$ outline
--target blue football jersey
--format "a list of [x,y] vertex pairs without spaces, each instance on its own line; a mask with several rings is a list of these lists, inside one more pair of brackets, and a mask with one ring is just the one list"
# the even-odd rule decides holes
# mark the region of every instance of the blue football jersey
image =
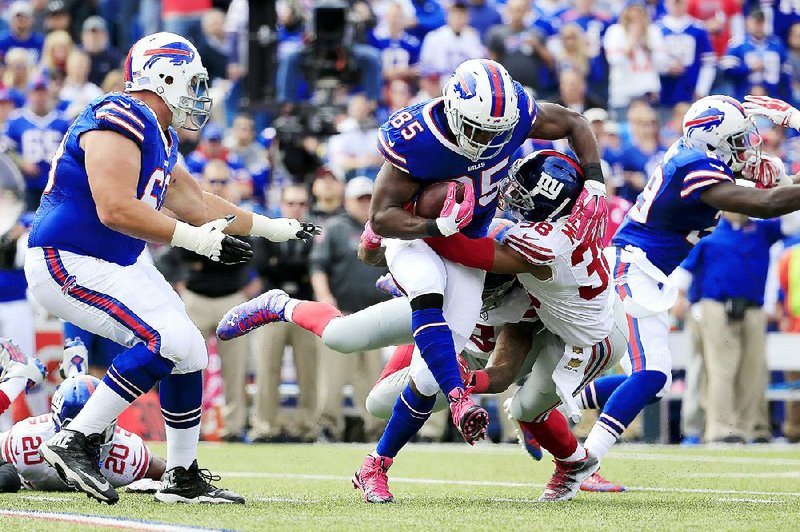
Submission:
[[54,111],[44,116],[35,115],[29,108],[23,108],[11,114],[6,125],[5,135],[10,140],[24,161],[37,164],[39,168],[39,177],[26,176],[26,186],[37,191],[43,191],[47,182],[50,162],[70,124],[60,112]]
[[[729,78],[733,85],[733,96],[740,101],[748,94],[752,93],[754,87],[762,87],[767,95],[791,101],[791,88],[790,69],[787,63],[787,52],[783,43],[776,36],[770,36],[759,42],[748,34],[743,41],[730,43],[727,51],[720,61],[720,65],[725,75]],[[764,67],[758,71],[751,69],[750,65],[760,62]]]
[[613,245],[622,247],[629,245],[642,249],[651,263],[669,275],[686,257],[699,239],[713,231],[719,217],[719,211],[700,200],[700,194],[708,188],[722,182],[735,182],[735,177],[729,168],[711,154],[688,147],[680,138],[666,152],[612,240]]
[[684,66],[685,70],[681,75],[673,76],[664,74],[660,75],[661,85],[660,102],[662,106],[673,106],[680,102],[693,102],[701,67],[714,61],[714,53],[708,33],[699,22],[688,19],[675,19],[671,17],[658,21],[657,25],[664,37],[664,46],[669,56]]
[[497,156],[490,159],[474,161],[463,155],[447,125],[443,98],[437,98],[396,111],[379,129],[378,149],[387,161],[416,179],[425,183],[455,179],[470,179],[473,183],[476,201],[472,222],[461,231],[470,238],[484,236],[496,210],[499,186],[506,176],[515,151],[523,144],[529,133],[536,116],[536,103],[515,81],[520,118],[509,140]]
[[137,197],[159,211],[163,205],[177,155],[178,138],[173,128],[164,133],[159,126],[155,113],[140,100],[128,94],[112,93],[91,101],[72,124],[53,158],[48,182],[39,208],[36,213],[29,239],[29,247],[50,247],[95,257],[122,265],[132,265],[144,249],[145,242],[110,229],[101,223],[89,186],[83,151],[79,144],[80,135],[93,130],[109,130],[120,134],[136,143],[141,151],[141,169],[137,187]]

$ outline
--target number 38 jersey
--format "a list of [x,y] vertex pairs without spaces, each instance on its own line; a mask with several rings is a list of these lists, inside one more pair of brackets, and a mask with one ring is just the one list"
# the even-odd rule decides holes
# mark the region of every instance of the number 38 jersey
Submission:
[[496,211],[499,186],[505,177],[514,153],[525,141],[536,118],[536,104],[533,98],[529,97],[520,84],[514,81],[514,87],[517,92],[520,117],[509,140],[497,155],[489,159],[474,161],[463,155],[447,125],[443,98],[438,98],[407,107],[395,113],[379,129],[378,149],[386,161],[425,184],[452,179],[472,180],[476,198],[473,219],[461,232],[470,237],[479,237],[484,235]]
[[614,325],[614,291],[609,288],[609,268],[598,241],[589,246],[575,238],[576,228],[564,219],[553,222],[520,223],[511,228],[503,243],[521,254],[533,265],[549,266],[552,272],[550,279],[542,280],[529,273],[518,274],[518,279],[534,300],[533,304],[542,323],[551,332],[557,335],[568,345],[580,347],[592,346],[608,337]]
[[138,199],[160,210],[163,204],[173,168],[177,158],[177,135],[172,127],[165,133],[160,128],[154,113],[144,102],[128,94],[112,93],[91,101],[70,127],[53,157],[48,180],[40,206],[36,213],[29,239],[29,247],[49,247],[98,258],[125,266],[133,264],[144,249],[145,242],[110,229],[101,223],[89,185],[84,152],[79,143],[82,134],[95,130],[109,130],[120,134],[133,141],[141,151],[141,168],[136,191]]
[[700,194],[708,188],[723,182],[735,182],[735,177],[729,167],[711,154],[687,146],[681,138],[667,151],[612,240],[614,246],[623,247],[628,245],[640,248],[650,262],[668,276],[687,256],[699,239],[713,231],[719,217],[719,211],[700,200]]
[[[36,490],[64,490],[68,488],[60,479],[56,471],[39,456],[38,451],[39,446],[55,434],[55,428],[51,414],[28,418],[15,424],[10,431],[0,434],[0,455],[6,461],[14,464],[25,488]],[[101,447],[99,464],[101,471],[114,488],[127,485],[144,477],[150,463],[150,452],[143,440],[137,435],[117,427],[111,442]]]

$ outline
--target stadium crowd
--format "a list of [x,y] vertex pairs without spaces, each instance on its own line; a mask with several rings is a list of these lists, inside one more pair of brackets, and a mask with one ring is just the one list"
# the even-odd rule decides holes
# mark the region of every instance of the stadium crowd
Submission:
[[[247,46],[248,0],[21,0],[0,3],[0,130],[2,134],[0,180],[6,191],[17,191],[27,213],[35,210],[47,185],[50,161],[71,121],[87,102],[106,92],[124,90],[125,52],[139,36],[162,30],[178,33],[194,41],[208,70],[215,105],[210,123],[199,133],[180,130],[182,162],[206,189],[260,212],[322,223],[327,230],[313,242],[257,243],[255,260],[246,266],[223,266],[177,248],[150,250],[157,265],[181,292],[191,317],[209,338],[225,310],[264,290],[279,287],[295,297],[335,303],[345,312],[355,312],[386,297],[373,288],[382,271],[357,262],[355,252],[382,157],[376,149],[378,126],[396,110],[441,94],[442,87],[459,62],[485,56],[501,62],[537,99],[554,101],[584,114],[592,124],[601,149],[612,207],[609,239],[668,146],[681,135],[683,115],[692,101],[709,94],[761,94],[800,103],[800,7],[781,1],[697,0],[351,0],[344,5],[347,21],[337,42],[320,30],[311,0],[278,0],[277,52],[274,99],[263,106],[241,106],[248,71]],[[766,389],[765,330],[800,331],[800,235],[784,226],[728,217],[715,241],[701,247],[683,266],[685,295],[674,312],[676,325],[688,320],[697,337],[699,364],[689,364],[683,426],[684,440],[767,441],[778,434],[800,441],[800,406],[786,403],[783,428],[775,430],[762,393],[743,408],[727,408],[754,387]],[[380,351],[339,356],[304,330],[285,324],[264,329],[252,342],[244,339],[218,345],[224,384],[223,439],[230,441],[311,441],[378,437],[381,427],[363,411],[364,398],[383,368]],[[14,243],[21,233],[14,227],[4,237],[0,267],[0,334],[32,347],[34,321]],[[758,121],[765,152],[781,157],[791,175],[800,172],[800,138],[768,121]],[[346,431],[341,390],[351,384],[353,406],[364,424],[360,436]],[[281,376],[298,383],[297,416],[282,416]],[[735,355],[711,322],[743,326],[742,353]],[[568,144],[529,141],[522,152],[548,147],[569,151]],[[341,59],[323,67],[315,59],[332,52]],[[703,257],[714,244],[721,246],[711,261]],[[718,271],[720,261],[736,266],[735,271]],[[439,437],[444,421],[425,434]],[[694,418],[701,408],[707,412],[705,423]],[[753,262],[743,270],[740,253]],[[800,374],[787,373],[786,381],[798,381]],[[111,363],[94,357],[93,365]],[[283,364],[289,352],[294,364]]]

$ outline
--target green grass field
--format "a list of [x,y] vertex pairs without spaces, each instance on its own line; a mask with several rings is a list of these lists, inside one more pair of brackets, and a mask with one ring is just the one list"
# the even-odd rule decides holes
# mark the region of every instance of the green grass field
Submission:
[[[620,529],[643,530],[800,530],[800,446],[765,446],[742,448],[692,448],[622,445],[611,452],[602,469],[603,475],[629,486],[627,492],[616,494],[579,494],[575,500],[561,504],[540,504],[535,501],[552,470],[551,461],[533,462],[517,446],[417,445],[405,449],[391,470],[391,488],[398,502],[393,505],[366,505],[348,480],[370,447],[359,445],[271,445],[261,446],[204,444],[200,451],[201,464],[224,476],[220,484],[238,491],[248,499],[246,506],[198,506],[157,504],[148,496],[123,494],[119,503],[111,508],[87,499],[83,494],[28,492],[0,496],[0,530],[79,530],[102,529],[97,525],[75,524],[59,521],[6,516],[2,509],[102,516],[150,522],[152,530],[164,530],[166,524],[236,530],[573,530]],[[117,528],[145,529],[141,523],[115,522]],[[164,452],[162,445],[153,447],[159,454]]]

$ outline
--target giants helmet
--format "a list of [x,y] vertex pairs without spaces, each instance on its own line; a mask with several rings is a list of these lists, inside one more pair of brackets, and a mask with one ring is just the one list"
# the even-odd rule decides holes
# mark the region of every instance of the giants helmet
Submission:
[[457,139],[457,143],[466,156],[472,160],[489,159],[497,155],[509,140],[520,117],[516,87],[511,77],[504,67],[494,61],[483,59],[466,60],[459,65],[444,89],[444,102],[448,126]]
[[[58,387],[52,397],[51,410],[56,433],[67,426],[81,410],[100,383],[98,379],[90,375],[79,375],[65,379]],[[103,431],[103,442],[110,442],[113,437],[116,424],[114,423]]]
[[208,74],[194,45],[184,38],[176,34],[165,32],[159,32],[142,38],[132,46],[127,56],[124,67],[126,92],[145,90],[158,94],[173,113],[172,126],[192,130],[200,130],[208,119],[213,102],[208,96]]
[[741,104],[733,98],[720,95],[713,95],[702,98],[694,103],[685,114],[683,124],[683,134],[690,146],[700,150],[712,152],[734,172],[740,171],[749,160],[756,161],[760,156],[761,139],[752,118],[747,116]]
[[552,150],[540,150],[514,162],[502,190],[505,206],[511,210],[517,218],[532,222],[553,221],[570,214],[584,185],[584,177],[582,169],[576,161],[565,154]]

